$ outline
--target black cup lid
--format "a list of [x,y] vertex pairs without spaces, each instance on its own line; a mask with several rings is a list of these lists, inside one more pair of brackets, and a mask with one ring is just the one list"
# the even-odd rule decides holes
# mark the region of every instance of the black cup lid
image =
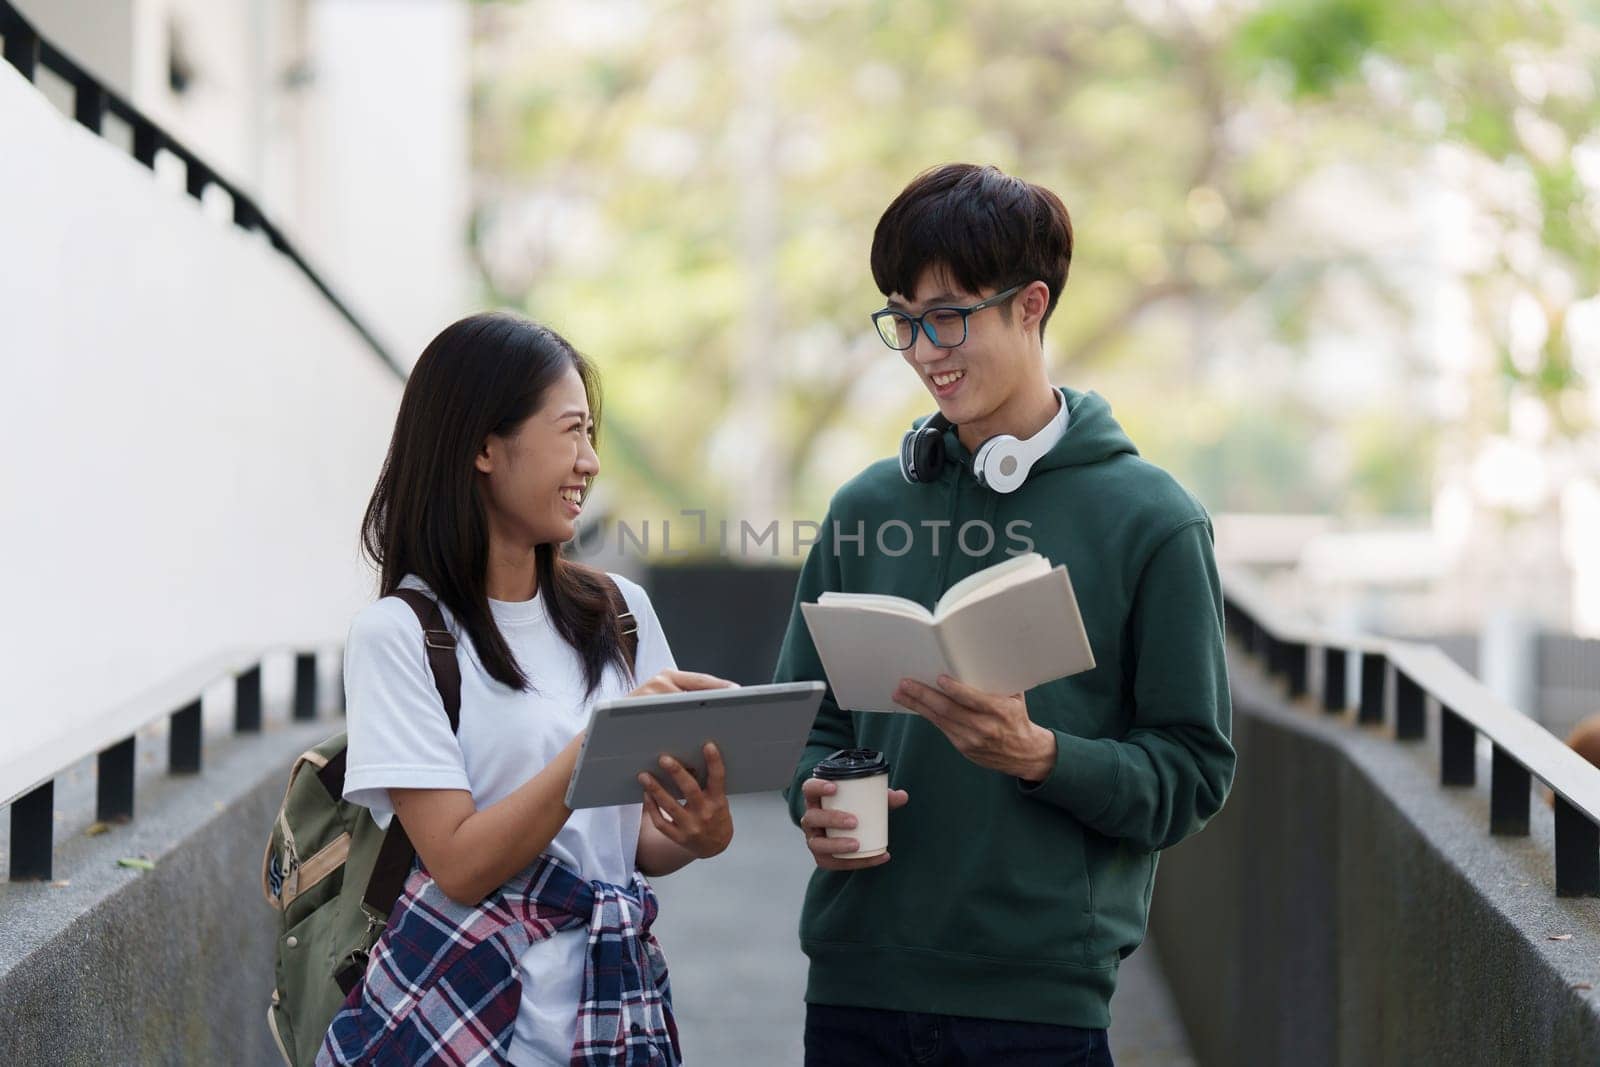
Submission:
[[857,748],[837,751],[817,764],[812,774],[816,777],[827,780],[842,780],[871,777],[889,772],[889,765],[882,753],[874,750]]

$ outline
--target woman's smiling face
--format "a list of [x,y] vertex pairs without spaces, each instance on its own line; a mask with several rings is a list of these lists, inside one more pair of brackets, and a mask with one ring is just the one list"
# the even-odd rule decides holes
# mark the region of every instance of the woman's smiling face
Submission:
[[546,543],[562,543],[572,539],[588,485],[600,470],[594,446],[594,426],[583,381],[575,367],[571,367],[546,390],[541,406],[519,424],[508,438],[490,433],[474,463],[482,478],[491,536],[524,548]]

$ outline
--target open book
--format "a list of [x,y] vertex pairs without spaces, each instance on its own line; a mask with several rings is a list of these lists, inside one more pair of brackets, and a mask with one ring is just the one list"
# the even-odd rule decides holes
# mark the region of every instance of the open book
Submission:
[[986,692],[1010,694],[1090,669],[1095,664],[1065,566],[1052,566],[1038,553],[1028,553],[987,568],[957,582],[936,601],[933,611],[903,597],[875,594],[824,592],[817,602],[801,604],[803,615],[839,706],[850,711],[906,711],[891,700],[900,678],[910,677],[934,687],[941,672]]

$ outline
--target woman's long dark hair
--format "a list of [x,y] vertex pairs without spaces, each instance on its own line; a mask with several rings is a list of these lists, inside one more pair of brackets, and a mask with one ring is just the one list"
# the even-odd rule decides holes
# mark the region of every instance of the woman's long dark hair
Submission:
[[[525,419],[539,409],[549,388],[573,367],[584,382],[597,439],[602,408],[597,370],[555,331],[516,315],[491,311],[466,317],[445,328],[423,351],[406,384],[388,453],[362,523],[362,549],[380,571],[380,596],[393,593],[407,574],[419,576],[466,630],[488,674],[514,690],[533,688],[494,622],[486,591],[489,533],[485,503],[474,461],[490,434],[510,437]],[[593,694],[609,662],[630,676],[606,576],[593,569],[562,558],[560,544],[541,544],[535,549],[539,593],[555,630],[581,655],[588,693]]]

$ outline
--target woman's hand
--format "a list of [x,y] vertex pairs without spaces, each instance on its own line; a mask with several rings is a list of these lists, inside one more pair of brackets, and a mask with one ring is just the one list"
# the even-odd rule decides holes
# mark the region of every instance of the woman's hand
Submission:
[[682,799],[672,796],[655,776],[640,773],[639,781],[645,792],[643,803],[645,814],[659,833],[698,860],[718,855],[727,848],[733,838],[733,825],[725,788],[725,766],[715,744],[708,743],[703,748],[707,769],[707,780],[704,789],[681,763],[665,754],[658,761]]
[[697,672],[668,669],[659,673],[631,692],[628,696],[643,696],[732,687],[736,687],[736,683],[713,675]]

